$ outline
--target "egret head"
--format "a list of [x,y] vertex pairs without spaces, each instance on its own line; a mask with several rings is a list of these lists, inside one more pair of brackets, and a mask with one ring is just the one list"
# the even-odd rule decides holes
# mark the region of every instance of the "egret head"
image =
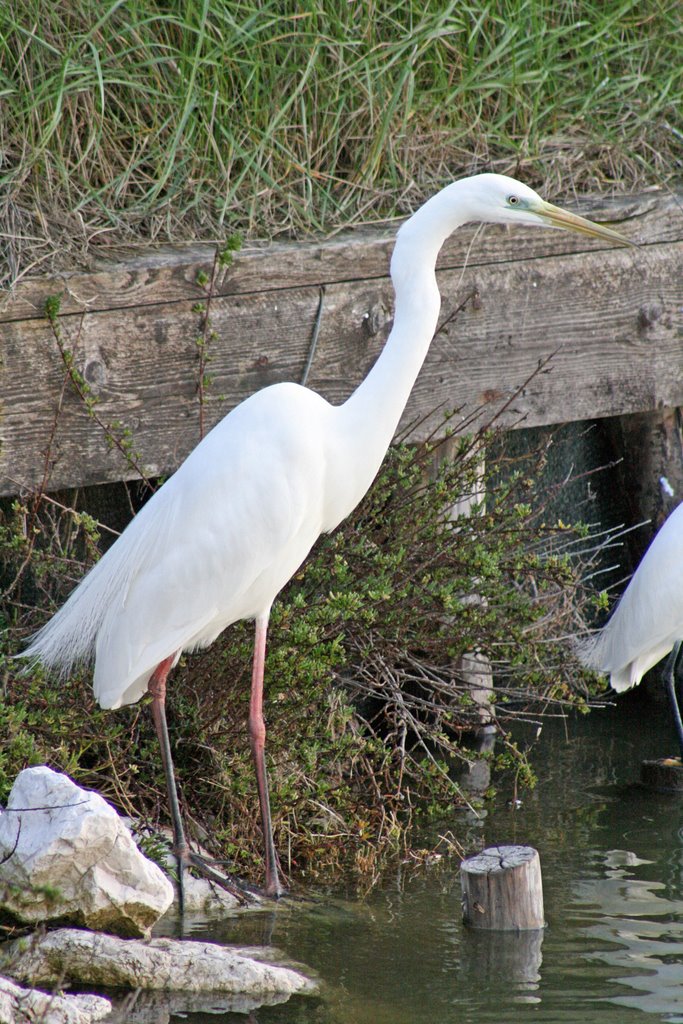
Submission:
[[561,209],[545,201],[531,188],[512,178],[500,174],[485,173],[467,179],[469,205],[472,212],[471,220],[479,221],[566,229],[624,244],[633,244],[625,237],[613,230]]

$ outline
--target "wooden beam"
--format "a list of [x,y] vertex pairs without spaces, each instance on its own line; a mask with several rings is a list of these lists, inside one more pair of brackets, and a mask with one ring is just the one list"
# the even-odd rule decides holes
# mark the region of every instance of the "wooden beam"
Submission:
[[[477,295],[435,339],[407,409],[403,425],[421,420],[412,437],[418,441],[439,425],[447,408],[482,423],[542,366],[505,411],[500,422],[511,427],[547,424],[683,405],[683,334],[681,268],[683,223],[676,197],[648,194],[582,205],[584,215],[613,224],[642,246],[629,251],[566,233],[466,228],[452,236],[438,260],[444,319],[472,293]],[[212,248],[192,245],[130,257],[93,271],[25,281],[0,299],[0,494],[41,485],[48,445],[51,489],[129,478],[136,475],[119,451],[109,449],[99,426],[64,380],[65,368],[44,311],[47,296],[62,293],[60,328],[78,366],[98,399],[97,413],[101,421],[126,425],[148,475],[171,472],[199,439],[197,384],[201,289],[196,277],[211,270]],[[252,248],[237,254],[234,265],[222,275],[212,303],[211,384],[204,413],[210,426],[252,391],[279,380],[301,380],[323,287],[320,335],[308,383],[334,403],[343,401],[371,367],[390,329],[393,298],[387,269],[395,230],[361,231],[331,241]]]

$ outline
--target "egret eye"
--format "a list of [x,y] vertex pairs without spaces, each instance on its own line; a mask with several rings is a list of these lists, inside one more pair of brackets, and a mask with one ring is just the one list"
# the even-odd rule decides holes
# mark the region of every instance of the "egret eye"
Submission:
[[508,204],[512,206],[518,205],[519,201],[520,201],[518,197],[515,195],[510,195],[507,200]]

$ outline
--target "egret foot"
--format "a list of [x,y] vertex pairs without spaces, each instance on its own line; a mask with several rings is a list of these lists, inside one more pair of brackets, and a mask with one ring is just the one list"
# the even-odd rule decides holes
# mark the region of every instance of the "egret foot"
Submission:
[[190,866],[194,866],[193,858],[197,858],[210,870],[217,867],[224,875],[248,897],[253,897],[257,899],[264,899],[277,900],[289,895],[287,888],[282,884],[278,875],[273,886],[262,886],[239,879],[223,869],[223,865],[227,865],[231,862],[222,859],[206,858],[192,852],[190,852]]
[[649,789],[662,792],[683,792],[683,724],[677,691],[676,670],[681,657],[682,644],[679,640],[674,645],[667,661],[664,672],[665,683],[681,755],[643,761],[641,767],[641,783]]
[[229,861],[205,856],[192,850],[187,845],[181,857],[174,848],[178,872],[178,884],[181,915],[185,905],[185,887],[184,878],[186,870],[191,869],[208,881],[234,896],[242,906],[247,906],[254,902],[259,902],[265,899],[276,900],[288,894],[287,890],[278,882],[277,892],[270,892],[266,889],[236,877],[227,869]]
[[186,847],[181,855],[174,851],[177,860],[179,898],[181,913],[184,909],[185,899],[184,877],[186,869],[192,869],[207,880],[229,893],[243,906],[248,905],[250,895],[252,898],[258,895],[250,891],[249,887],[244,883],[225,870],[216,870],[216,867],[220,862],[210,860]]

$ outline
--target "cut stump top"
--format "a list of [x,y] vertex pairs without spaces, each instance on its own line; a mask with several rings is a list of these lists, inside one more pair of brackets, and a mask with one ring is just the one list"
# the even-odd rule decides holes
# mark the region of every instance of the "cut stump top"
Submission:
[[537,856],[537,852],[533,847],[517,845],[502,845],[488,848],[478,854],[472,856],[463,861],[463,866],[469,873],[489,873],[506,870],[517,867],[532,860]]

